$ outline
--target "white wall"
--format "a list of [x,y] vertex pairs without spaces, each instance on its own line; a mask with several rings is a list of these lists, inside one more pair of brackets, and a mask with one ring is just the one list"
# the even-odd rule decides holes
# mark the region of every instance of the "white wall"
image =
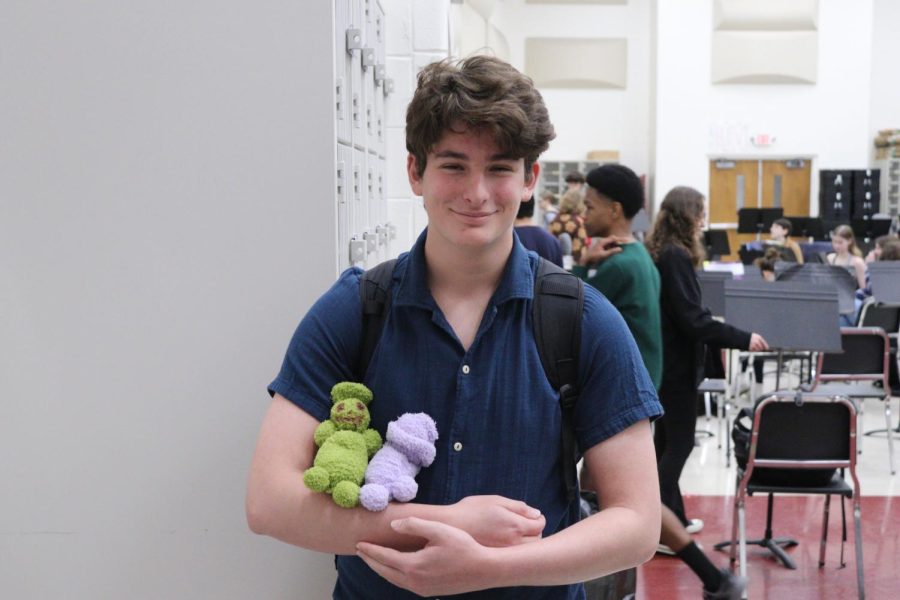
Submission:
[[547,89],[541,90],[557,133],[544,157],[549,160],[584,160],[590,150],[620,150],[620,161],[640,173],[646,173],[651,168],[650,151],[650,25],[650,0],[634,0],[623,6],[549,5],[527,4],[522,0],[503,0],[491,20],[504,33],[509,44],[510,62],[519,69],[524,69],[524,40],[528,37],[593,37],[628,38],[627,81],[625,90],[585,90]]
[[[275,374],[299,317],[335,278],[335,199],[332,150],[334,137],[331,59],[333,25],[330,4],[272,0],[256,4],[227,0],[174,3],[99,1],[87,3],[6,2],[0,9],[0,82],[0,456],[0,597],[22,599],[329,598],[334,579],[333,559],[250,534],[244,518],[245,481],[259,425],[268,402],[265,387]],[[388,22],[392,49],[415,32],[411,0],[384,3],[408,12]],[[425,24],[441,13],[424,11],[416,23]],[[406,151],[388,150],[402,168]]]
[[[657,134],[655,202],[675,185],[690,185],[706,193],[709,186],[709,155],[724,154],[765,158],[769,156],[816,155],[814,168],[864,168],[868,165],[870,144],[869,99],[872,22],[872,1],[844,2],[840,0],[821,0],[819,4],[819,58],[818,81],[817,85],[711,85],[710,80],[710,59],[712,16],[712,2],[705,0],[686,0],[676,3],[660,2],[658,7],[657,84],[656,110]],[[749,137],[758,133],[776,136],[775,145],[761,149],[750,145]]]
[[896,61],[900,55],[900,37],[896,34],[900,26],[900,3],[895,0],[874,0],[871,73],[871,93],[869,137],[870,143],[870,156],[874,158],[874,147],[871,143],[878,131],[884,129],[900,129],[900,76]]

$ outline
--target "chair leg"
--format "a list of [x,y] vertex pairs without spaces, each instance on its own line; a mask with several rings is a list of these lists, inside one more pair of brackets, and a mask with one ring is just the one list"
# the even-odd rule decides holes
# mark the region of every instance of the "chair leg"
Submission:
[[715,403],[717,414],[717,427],[718,441],[717,448],[722,449],[722,441],[723,433],[722,435],[723,412],[727,410],[727,401],[724,395],[720,396],[719,394],[711,394],[712,398]]
[[739,525],[739,520],[742,519],[743,509],[743,499],[737,491],[734,502],[732,525],[732,533],[730,541],[726,544],[729,546],[729,555],[730,565],[733,570],[737,558],[736,553],[737,550],[736,541],[739,541],[738,535]]
[[893,431],[891,425],[891,396],[889,395],[884,398],[885,411],[884,409],[885,415],[888,442],[889,464],[891,475],[895,474],[893,440]]
[[862,545],[861,522],[861,510],[859,496],[854,494],[854,522],[855,548],[857,567],[858,599],[863,600],[865,599],[863,568],[863,554]]
[[740,574],[746,581],[747,575],[747,551],[746,546],[745,513],[745,509],[743,501],[739,507],[739,535],[740,569]]
[[825,563],[825,558],[827,539],[830,505],[831,495],[826,493],[823,515],[823,526],[822,535],[820,543],[819,568],[823,567]]

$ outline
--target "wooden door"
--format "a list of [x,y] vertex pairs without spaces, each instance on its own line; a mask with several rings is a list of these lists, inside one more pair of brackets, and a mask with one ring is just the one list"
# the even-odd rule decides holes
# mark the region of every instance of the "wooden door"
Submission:
[[783,207],[785,217],[796,216],[810,216],[810,206],[811,165],[809,159],[793,159],[789,160],[762,160],[762,207]]
[[728,232],[731,255],[721,257],[726,261],[739,261],[738,252],[741,244],[756,238],[754,237],[736,233],[737,213],[739,208],[753,208],[758,206],[759,160],[737,160],[719,159],[710,161],[709,212],[708,217],[709,227],[716,229],[724,229]]

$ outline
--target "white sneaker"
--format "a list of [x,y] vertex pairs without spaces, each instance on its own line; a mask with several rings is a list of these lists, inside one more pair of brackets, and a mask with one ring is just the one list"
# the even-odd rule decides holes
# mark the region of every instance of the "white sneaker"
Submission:
[[675,556],[676,554],[674,550],[665,544],[659,543],[656,552],[659,554],[667,555],[671,556]]
[[703,530],[704,526],[703,520],[699,519],[689,519],[689,524],[685,528],[689,534],[693,534],[698,533]]
[[[676,552],[670,547],[662,543],[658,543],[656,553],[671,556],[676,556]],[[703,546],[698,542],[694,542],[698,549],[703,550]]]

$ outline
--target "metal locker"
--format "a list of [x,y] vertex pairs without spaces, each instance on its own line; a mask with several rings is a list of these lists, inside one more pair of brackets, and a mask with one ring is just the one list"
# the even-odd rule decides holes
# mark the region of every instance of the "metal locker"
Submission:
[[335,198],[337,205],[337,243],[339,263],[339,270],[343,271],[350,266],[350,260],[349,245],[351,236],[350,209],[352,198],[351,176],[353,163],[353,149],[347,145],[338,142],[337,147],[336,190]]
[[368,201],[367,184],[366,180],[367,176],[367,161],[366,152],[355,148],[353,150],[353,163],[352,176],[353,196],[354,200],[351,209],[351,224],[353,235],[361,234],[367,228],[368,222]]
[[368,204],[368,213],[367,217],[366,228],[374,228],[380,221],[380,200],[377,194],[377,157],[370,154],[367,157],[366,181]]
[[350,21],[350,0],[335,0],[335,47],[334,51],[335,69],[334,89],[335,93],[334,103],[335,107],[336,129],[338,141],[351,144],[350,88],[350,82],[348,78],[348,69],[351,59],[351,53],[348,42],[348,30],[351,30]]

